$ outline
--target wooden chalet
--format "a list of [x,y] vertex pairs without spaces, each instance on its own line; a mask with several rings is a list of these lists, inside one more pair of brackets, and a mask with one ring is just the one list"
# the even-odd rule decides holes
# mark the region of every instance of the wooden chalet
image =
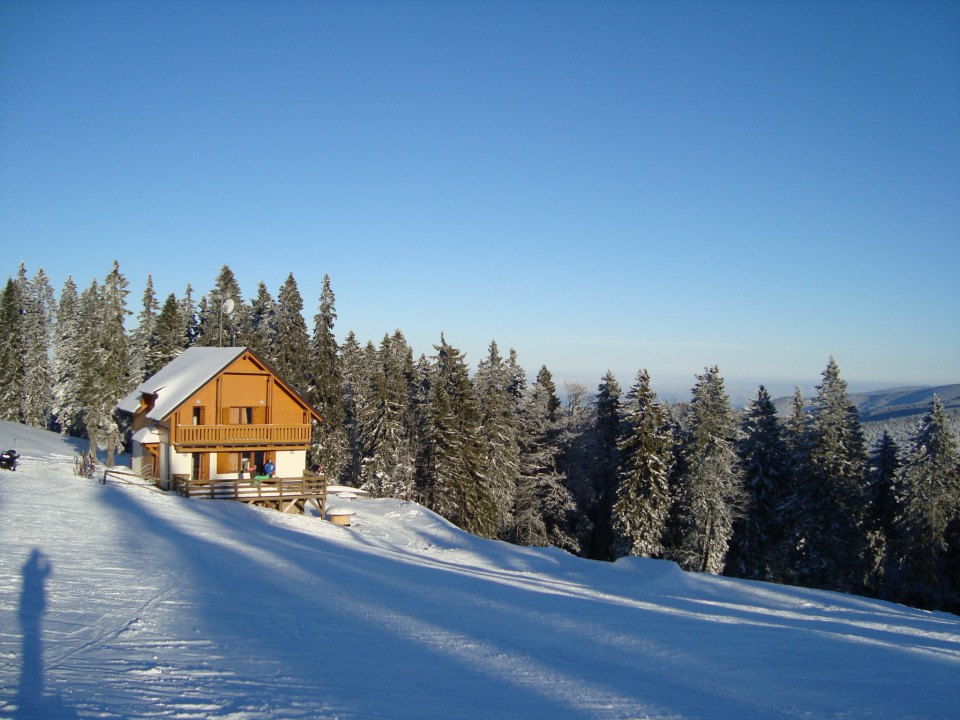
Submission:
[[[284,382],[254,351],[244,347],[216,348],[189,348],[120,401],[119,409],[131,415],[133,471],[154,479],[159,487],[193,497],[233,499],[290,512],[302,512],[307,503],[315,505],[323,517],[325,506],[325,479],[306,469],[306,457],[310,446],[312,425],[323,420],[317,411],[291,386]],[[264,468],[269,460],[275,465],[274,477],[265,477]]]

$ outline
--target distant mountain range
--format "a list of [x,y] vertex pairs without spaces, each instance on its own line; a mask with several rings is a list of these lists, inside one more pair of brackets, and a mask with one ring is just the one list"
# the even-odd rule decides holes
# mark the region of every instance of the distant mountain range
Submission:
[[[848,398],[857,408],[869,442],[886,430],[899,442],[903,442],[912,432],[916,424],[930,409],[934,395],[938,395],[955,430],[960,432],[960,383],[930,387],[903,387],[864,392],[848,392]],[[792,411],[793,397],[781,397],[773,402],[781,416],[788,416]],[[808,403],[813,399],[805,398]]]

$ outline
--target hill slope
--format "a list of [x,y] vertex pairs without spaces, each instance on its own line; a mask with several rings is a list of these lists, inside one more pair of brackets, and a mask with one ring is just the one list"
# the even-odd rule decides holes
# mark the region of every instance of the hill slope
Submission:
[[230,502],[188,500],[133,485],[103,485],[72,475],[72,447],[55,436],[7,424],[0,426],[0,445],[15,432],[24,461],[19,471],[0,476],[0,717],[209,718],[240,720],[263,718],[763,718],[954,718],[960,715],[960,619],[848,596],[684,573],[671,563],[631,558],[610,564],[579,559],[552,549],[521,548],[471,537],[416,504],[390,500],[356,500],[354,527],[341,528],[312,517],[287,516]]
[[[866,442],[870,445],[886,431],[903,446],[912,438],[917,424],[930,410],[934,394],[939,396],[944,406],[947,417],[956,432],[960,432],[960,384],[932,387],[915,387],[893,388],[875,391],[848,393],[848,400],[857,408],[864,431]],[[779,414],[784,417],[792,413],[793,396],[775,399],[774,404]],[[813,397],[805,397],[805,401],[809,403]]]

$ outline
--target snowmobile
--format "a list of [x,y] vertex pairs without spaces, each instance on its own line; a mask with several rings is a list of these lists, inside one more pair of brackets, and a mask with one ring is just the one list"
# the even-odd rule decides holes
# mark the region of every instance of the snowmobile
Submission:
[[16,450],[11,449],[0,453],[0,468],[12,471],[15,471],[20,457]]

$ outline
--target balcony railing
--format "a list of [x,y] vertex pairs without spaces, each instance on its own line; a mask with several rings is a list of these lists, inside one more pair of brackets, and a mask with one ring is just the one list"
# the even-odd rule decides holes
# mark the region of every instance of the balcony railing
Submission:
[[294,425],[264,424],[240,424],[236,425],[177,425],[175,445],[181,447],[189,447],[194,448],[207,447],[308,446],[311,438],[311,425],[298,424]]

